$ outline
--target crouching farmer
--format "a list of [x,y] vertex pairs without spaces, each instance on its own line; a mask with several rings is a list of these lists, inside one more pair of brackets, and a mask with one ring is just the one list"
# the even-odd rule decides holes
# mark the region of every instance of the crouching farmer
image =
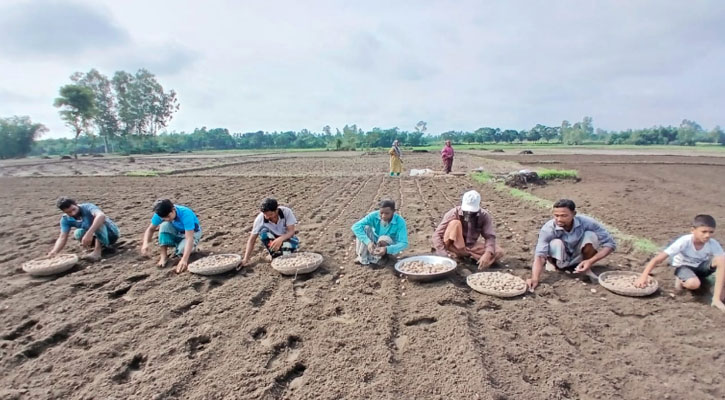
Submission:
[[[477,191],[472,190],[463,194],[461,206],[457,206],[448,211],[443,217],[431,238],[436,254],[462,260],[469,257],[476,261],[479,270],[485,269],[501,259],[504,255],[503,249],[497,245],[494,223],[492,217],[488,211],[480,207],[481,197]],[[481,236],[484,241],[478,241]]]
[[47,255],[52,256],[57,254],[65,247],[71,228],[75,228],[73,235],[74,239],[79,241],[83,247],[92,248],[91,252],[82,257],[90,261],[97,261],[101,259],[102,249],[110,246],[118,240],[120,233],[118,228],[112,220],[104,214],[99,207],[91,203],[85,203],[77,204],[75,200],[65,197],[60,197],[56,202],[57,207],[64,213],[60,220],[60,234],[53,248]]
[[202,231],[197,215],[189,208],[182,205],[176,205],[167,198],[156,202],[153,208],[154,214],[144,234],[141,250],[142,255],[147,256],[149,245],[154,231],[159,230],[158,240],[160,247],[160,257],[157,265],[161,268],[166,265],[168,258],[168,248],[174,248],[174,255],[182,257],[176,266],[175,273],[181,273],[187,269],[190,256],[196,249],[202,235]]
[[357,257],[356,262],[363,265],[376,264],[386,255],[396,255],[408,247],[408,240],[407,227],[404,218],[395,212],[395,201],[388,199],[379,201],[379,209],[370,213],[352,226],[352,230],[356,238],[356,251]]
[[635,285],[639,287],[645,287],[649,275],[656,266],[669,258],[670,264],[674,267],[675,281],[675,289],[679,292],[684,288],[690,290],[695,290],[699,288],[702,280],[716,271],[714,292],[711,305],[725,312],[725,296],[723,289],[725,282],[725,253],[719,243],[712,237],[716,227],[716,220],[711,215],[698,215],[693,219],[691,234],[685,235],[679,238],[651,260],[646,266],[641,276]]
[[597,282],[597,276],[591,271],[591,267],[597,262],[605,258],[616,249],[615,241],[607,230],[595,219],[582,215],[577,215],[574,201],[566,199],[562,199],[553,204],[553,218],[543,225],[539,234],[532,269],[532,277],[526,281],[530,290],[535,289],[539,282],[540,277],[545,264],[550,264],[554,269],[569,270],[573,269],[575,273],[585,273],[592,281]]
[[240,266],[245,266],[249,264],[249,259],[253,250],[256,239],[259,237],[263,245],[268,252],[268,259],[272,259],[286,254],[290,254],[297,251],[301,242],[296,235],[296,226],[298,222],[293,212],[290,208],[278,205],[277,199],[271,198],[267,198],[262,201],[259,213],[254,221],[251,234],[247,242],[243,260]]

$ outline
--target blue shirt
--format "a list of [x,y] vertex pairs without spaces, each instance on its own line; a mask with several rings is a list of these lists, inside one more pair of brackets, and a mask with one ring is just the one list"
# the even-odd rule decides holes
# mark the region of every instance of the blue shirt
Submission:
[[394,243],[386,248],[387,254],[396,254],[408,247],[408,239],[406,222],[399,214],[395,213],[390,223],[384,225],[380,217],[379,211],[373,211],[365,217],[357,222],[352,226],[352,230],[357,238],[366,245],[372,242],[365,232],[365,227],[370,226],[377,237],[385,235],[389,236],[393,239]]
[[[171,223],[174,228],[179,232],[192,231],[196,232],[201,231],[201,229],[198,218],[190,208],[182,205],[174,205],[176,212],[176,217]],[[159,215],[154,213],[151,220],[151,225],[158,226],[164,221]]]
[[[83,203],[78,206],[80,211],[79,214],[79,220],[66,214],[61,215],[60,226],[62,233],[68,233],[72,227],[88,230],[92,224],[95,217],[98,213],[102,212],[100,208],[94,204],[90,203]],[[106,215],[104,224],[108,227],[115,226],[112,220]]]
[[600,247],[609,247],[615,250],[617,245],[609,232],[604,228],[600,222],[590,217],[582,215],[575,215],[571,231],[567,232],[563,227],[556,226],[554,218],[544,224],[539,233],[537,245],[535,251],[535,256],[548,256],[549,252],[549,243],[554,239],[561,239],[564,243],[568,254],[574,254],[586,231],[590,231],[596,234],[599,241]]

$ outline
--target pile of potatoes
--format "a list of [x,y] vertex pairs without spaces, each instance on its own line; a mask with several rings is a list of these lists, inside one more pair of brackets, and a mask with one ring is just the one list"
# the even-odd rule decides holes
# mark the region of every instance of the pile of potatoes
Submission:
[[226,254],[228,255],[215,255],[203,258],[194,262],[194,268],[201,270],[218,266],[231,264],[239,261],[238,256]]
[[640,278],[636,275],[628,275],[613,275],[606,278],[606,283],[616,288],[625,289],[646,289],[655,286],[655,282],[650,278],[648,278],[645,288],[638,288],[634,286],[635,282]]
[[312,263],[319,261],[319,257],[313,253],[299,253],[292,256],[276,258],[274,261],[274,267],[281,269],[292,269],[306,266]]
[[504,293],[513,293],[525,290],[526,284],[523,280],[511,274],[500,272],[486,272],[484,273],[479,273],[469,276],[468,281],[469,285],[479,287]]
[[425,274],[429,275],[443,273],[448,271],[452,269],[451,265],[442,263],[434,264],[426,263],[422,261],[411,261],[403,264],[399,267],[400,271],[404,273],[413,274]]
[[76,256],[72,254],[59,254],[52,257],[44,258],[28,261],[25,265],[25,269],[27,270],[44,269],[53,267],[58,265],[77,260]]

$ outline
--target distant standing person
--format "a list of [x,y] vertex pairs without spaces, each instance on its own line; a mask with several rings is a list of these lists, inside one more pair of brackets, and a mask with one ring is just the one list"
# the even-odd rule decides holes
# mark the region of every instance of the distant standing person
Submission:
[[448,174],[451,172],[452,168],[454,155],[454,151],[451,145],[451,141],[446,139],[444,148],[441,151],[441,155],[443,163],[445,173]]
[[399,147],[399,140],[394,140],[392,147],[389,151],[390,159],[390,177],[395,175],[399,176],[402,171],[402,153]]
[[174,254],[181,257],[174,272],[181,273],[187,269],[190,256],[196,249],[202,235],[202,230],[197,216],[190,208],[182,205],[175,204],[169,199],[156,200],[153,209],[154,213],[150,223],[143,235],[141,250],[142,255],[147,256],[149,245],[154,231],[159,230],[158,240],[160,247],[160,256],[157,266],[161,268],[165,266],[168,260],[167,249],[175,248]]
[[119,229],[111,219],[97,206],[91,203],[85,203],[77,204],[75,200],[65,197],[60,197],[55,204],[64,213],[60,220],[60,234],[53,248],[47,255],[52,256],[57,254],[65,247],[71,228],[76,228],[73,235],[74,239],[79,240],[84,247],[93,248],[92,252],[85,255],[84,259],[91,261],[101,260],[102,247],[109,247],[119,239]]
[[290,208],[278,205],[277,199],[272,198],[265,198],[260,207],[260,212],[255,219],[250,236],[247,242],[243,260],[240,266],[245,266],[249,264],[249,259],[254,248],[255,242],[258,236],[269,254],[269,258],[274,258],[297,251],[300,241],[296,234],[296,226],[298,222],[293,212]]

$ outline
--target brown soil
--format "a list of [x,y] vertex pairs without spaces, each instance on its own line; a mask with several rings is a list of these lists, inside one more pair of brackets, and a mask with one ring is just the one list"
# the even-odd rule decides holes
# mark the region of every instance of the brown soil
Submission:
[[[663,247],[682,234],[689,233],[691,220],[696,214],[710,214],[725,226],[725,208],[722,200],[725,196],[725,157],[624,156],[572,155],[547,156],[509,157],[505,159],[519,162],[533,170],[538,168],[575,169],[579,171],[581,182],[561,181],[554,185],[532,188],[531,192],[537,196],[552,200],[568,196],[575,201],[582,212],[602,218],[625,232],[650,239]],[[725,229],[718,229],[715,237],[721,242],[725,242]]]
[[[548,274],[537,293],[505,301],[470,291],[461,273],[433,283],[412,283],[399,279],[389,266],[370,269],[353,264],[354,248],[350,226],[386,195],[395,199],[408,223],[411,245],[404,255],[429,253],[432,228],[466,190],[477,188],[496,218],[500,243],[508,253],[500,269],[525,277],[538,227],[548,218],[548,211],[508,197],[465,177],[391,178],[377,172],[386,170],[384,157],[371,156],[369,164],[341,159],[330,161],[330,171],[366,171],[348,175],[295,176],[300,164],[268,162],[255,178],[238,165],[240,176],[174,176],[158,178],[94,177],[1,178],[0,249],[0,368],[0,398],[276,399],[403,398],[561,399],[566,398],[674,398],[720,399],[725,396],[723,380],[725,338],[719,335],[725,316],[704,304],[704,296],[669,297],[671,274],[663,269],[656,274],[664,290],[648,298],[625,298],[561,274]],[[301,277],[282,277],[262,261],[259,246],[255,266],[220,276],[175,275],[170,267],[160,270],[136,251],[154,199],[165,195],[196,210],[204,228],[203,253],[241,252],[261,198],[272,195],[293,208],[299,219],[303,250],[322,253],[326,259],[315,273]],[[56,196],[67,193],[96,203],[118,222],[123,234],[118,250],[97,264],[82,264],[60,277],[37,279],[21,272],[22,261],[45,254],[57,235],[59,212],[52,207]],[[595,269],[640,270],[645,256],[618,252]],[[666,236],[673,226],[648,224],[650,237]],[[627,220],[609,207],[604,220],[616,225]],[[439,167],[438,156],[430,155],[409,162]],[[657,207],[659,202],[634,205],[640,209]]]

